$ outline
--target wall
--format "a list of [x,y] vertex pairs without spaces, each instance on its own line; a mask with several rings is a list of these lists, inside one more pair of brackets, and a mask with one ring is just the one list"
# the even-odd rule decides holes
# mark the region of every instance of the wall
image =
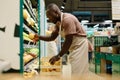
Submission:
[[19,25],[19,0],[2,0],[0,3],[0,28],[6,27],[5,28],[5,32],[2,32],[0,29],[0,59],[2,59],[6,61],[9,61],[11,64],[11,68],[18,69],[19,69],[19,63],[20,59],[19,61],[20,58],[18,54],[19,54],[19,37],[14,37],[15,27],[16,24]]

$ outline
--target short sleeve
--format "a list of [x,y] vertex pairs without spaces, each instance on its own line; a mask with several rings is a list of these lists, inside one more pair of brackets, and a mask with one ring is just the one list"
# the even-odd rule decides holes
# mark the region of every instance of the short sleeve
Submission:
[[69,18],[71,17],[64,19],[63,22],[63,27],[65,35],[74,34],[76,33],[76,29],[75,22],[71,19]]

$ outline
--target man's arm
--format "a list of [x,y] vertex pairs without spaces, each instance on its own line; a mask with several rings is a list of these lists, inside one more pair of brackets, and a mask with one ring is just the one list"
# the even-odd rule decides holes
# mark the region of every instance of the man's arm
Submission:
[[57,22],[55,25],[55,29],[52,33],[51,36],[38,36],[37,33],[34,37],[34,41],[37,42],[38,40],[51,41],[56,39],[59,34],[59,30],[60,22]]
[[49,61],[52,65],[53,64],[61,58],[59,57],[62,57],[66,52],[67,54],[67,52],[69,49],[72,43],[73,39],[73,35],[67,35],[65,39],[65,41],[63,45],[61,50],[58,55],[52,57]]
[[61,50],[58,55],[61,57],[66,53],[67,53],[67,52],[69,49],[72,43],[73,39],[73,35],[68,35],[65,37],[65,41],[63,45]]
[[39,38],[40,40],[49,41],[55,40],[58,35],[58,32],[57,31],[53,31],[51,35],[52,36],[39,36]]

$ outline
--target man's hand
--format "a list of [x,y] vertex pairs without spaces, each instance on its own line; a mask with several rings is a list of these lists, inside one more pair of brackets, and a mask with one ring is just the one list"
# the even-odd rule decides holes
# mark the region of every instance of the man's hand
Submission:
[[39,35],[37,34],[35,34],[33,40],[34,44],[35,43],[39,40]]
[[54,56],[49,60],[50,64],[54,65],[56,61],[57,61],[61,58],[57,55],[55,56]]

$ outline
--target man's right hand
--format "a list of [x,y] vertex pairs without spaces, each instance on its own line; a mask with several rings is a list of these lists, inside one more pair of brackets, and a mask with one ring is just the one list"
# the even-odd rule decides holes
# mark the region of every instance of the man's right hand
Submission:
[[33,40],[34,44],[35,43],[39,41],[39,35],[37,34],[35,34]]

